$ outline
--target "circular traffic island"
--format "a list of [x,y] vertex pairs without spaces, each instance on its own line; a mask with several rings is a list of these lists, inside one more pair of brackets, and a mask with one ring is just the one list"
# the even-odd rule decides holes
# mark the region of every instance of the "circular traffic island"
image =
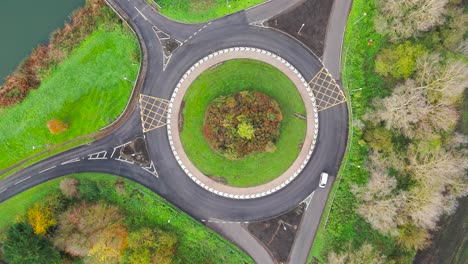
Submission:
[[261,61],[249,59],[232,59],[217,64],[203,71],[191,84],[186,91],[179,112],[179,128],[181,144],[186,155],[191,162],[201,173],[220,184],[235,187],[252,187],[269,183],[284,174],[295,161],[302,149],[306,134],[307,124],[305,119],[306,111],[304,100],[297,87],[284,73],[273,66]]

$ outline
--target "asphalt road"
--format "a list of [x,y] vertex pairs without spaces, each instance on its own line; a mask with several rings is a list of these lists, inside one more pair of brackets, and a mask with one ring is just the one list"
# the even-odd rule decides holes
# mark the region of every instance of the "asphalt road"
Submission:
[[[320,173],[325,170],[331,175],[337,174],[345,150],[348,130],[348,114],[346,104],[341,104],[319,112],[319,132],[318,141],[312,157],[300,176],[280,191],[262,198],[247,200],[235,200],[214,195],[200,187],[187,177],[176,161],[171,151],[165,127],[143,134],[141,125],[139,104],[135,104],[125,122],[105,137],[92,143],[62,153],[33,165],[15,174],[0,182],[0,202],[5,200],[23,191],[49,180],[65,175],[82,172],[103,172],[125,177],[141,184],[155,192],[200,221],[214,218],[229,221],[249,221],[265,219],[281,214],[293,208],[307,197],[317,188]],[[138,34],[147,51],[145,73],[141,93],[162,98],[169,99],[181,75],[197,61],[213,51],[234,46],[247,46],[265,49],[278,54],[293,64],[309,81],[323,66],[316,56],[295,40],[278,31],[248,25],[251,22],[261,20],[278,13],[300,1],[285,1],[273,0],[256,8],[234,14],[208,23],[187,25],[168,20],[157,13],[142,0],[112,0],[111,4]],[[146,168],[119,159],[119,147],[137,136],[145,136],[154,167]],[[165,68],[163,52],[155,28],[184,44],[175,50]],[[321,216],[321,209],[316,214]]]

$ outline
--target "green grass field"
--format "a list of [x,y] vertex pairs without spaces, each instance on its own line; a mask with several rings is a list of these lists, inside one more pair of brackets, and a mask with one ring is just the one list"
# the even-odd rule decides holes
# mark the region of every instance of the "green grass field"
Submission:
[[[112,31],[101,29],[97,30],[87,39],[66,59],[55,69],[51,70],[51,74],[45,79],[37,90],[31,91],[25,100],[19,104],[5,109],[0,109],[0,152],[4,154],[0,160],[0,170],[16,164],[17,162],[45,149],[45,144],[52,145],[59,144],[82,135],[93,133],[116,119],[123,110],[129,98],[133,84],[129,81],[122,79],[126,77],[130,80],[135,80],[138,70],[138,59],[139,49],[137,41],[131,32],[119,27]],[[57,118],[69,124],[69,129],[61,135],[52,135],[48,130],[46,122],[53,118]]]
[[[305,108],[301,96],[292,82],[282,73],[274,67],[259,61],[249,60],[231,60],[217,67],[208,70],[198,77],[192,84],[185,96],[184,119],[184,126],[181,135],[181,140],[187,155],[197,168],[206,175],[226,178],[228,185],[240,187],[254,186],[268,182],[281,175],[294,161],[300,151],[298,144],[302,143],[305,135],[306,127],[306,122],[294,116],[293,112],[305,114]],[[222,95],[227,95],[243,90],[252,90],[262,92],[277,101],[280,106],[284,118],[281,125],[280,138],[276,145],[278,149],[273,153],[257,153],[240,160],[233,161],[227,159],[213,151],[205,139],[202,129],[206,108],[212,100]]]
[[[243,263],[253,263],[250,257],[215,233],[176,208],[162,198],[140,185],[125,179],[107,174],[91,173],[85,173],[67,176],[79,179],[82,184],[84,181],[97,183],[98,189],[97,198],[119,207],[126,216],[125,221],[130,231],[137,230],[142,227],[155,227],[175,233],[178,237],[178,249],[173,263],[230,263],[234,264]],[[6,228],[17,220],[22,218],[30,207],[47,196],[59,192],[59,182],[64,178],[59,178],[32,188],[0,204],[0,240],[4,240]],[[117,192],[114,183],[119,179],[125,181],[125,193]]]
[[242,10],[263,2],[266,0],[201,0],[197,1],[189,0],[146,0],[155,7],[164,15],[172,19],[183,22],[190,23],[205,22],[214,19]]

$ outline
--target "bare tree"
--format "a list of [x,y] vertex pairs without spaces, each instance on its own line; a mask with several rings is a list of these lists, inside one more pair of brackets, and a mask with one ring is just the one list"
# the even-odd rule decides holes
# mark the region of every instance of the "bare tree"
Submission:
[[440,55],[437,53],[430,54],[426,53],[417,60],[416,65],[416,80],[418,83],[418,88],[423,90],[427,93],[429,101],[434,102],[439,101],[447,103],[453,103],[453,99],[461,96],[465,88],[468,87],[468,68],[466,64],[457,60],[452,60],[445,63],[441,61]]
[[399,131],[408,137],[414,137],[415,133],[415,126],[420,120],[426,116],[428,112],[427,101],[424,95],[424,91],[420,89],[417,89],[416,83],[412,80],[407,80],[404,84],[396,87],[391,96],[385,98],[375,103],[377,110],[373,116],[379,121],[384,121],[387,129],[394,129]]
[[362,202],[358,207],[357,212],[370,223],[372,227],[386,234],[397,235],[397,223],[395,220],[406,198],[406,194],[402,193],[395,195],[391,193],[395,189],[397,182],[395,178],[387,176],[382,170],[373,168],[371,171],[371,177],[367,185],[361,187],[353,186],[353,192]]
[[77,179],[71,178],[66,178],[61,181],[59,186],[61,191],[66,197],[70,198],[74,198],[79,196],[79,192],[78,187],[79,182]]
[[444,22],[444,15],[446,12],[446,5],[449,0],[377,0],[377,4],[379,9],[379,15],[377,16],[376,25],[377,30],[381,33],[388,34],[393,41],[407,38],[418,35],[421,32],[427,31],[436,25],[438,25]]

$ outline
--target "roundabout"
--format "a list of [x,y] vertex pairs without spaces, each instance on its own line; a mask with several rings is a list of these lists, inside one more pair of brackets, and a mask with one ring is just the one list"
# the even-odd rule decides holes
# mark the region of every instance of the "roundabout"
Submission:
[[[168,113],[168,126],[167,124],[168,137],[172,151],[178,163],[187,176],[201,187],[217,195],[233,199],[250,199],[257,198],[269,195],[283,188],[296,178],[301,172],[307,164],[313,152],[316,142],[318,134],[318,113],[314,96],[309,86],[299,71],[290,63],[283,58],[267,50],[249,47],[233,47],[216,51],[201,59],[188,69],[182,77],[175,88],[170,101]],[[237,187],[225,185],[201,172],[188,156],[180,139],[181,135],[180,130],[184,127],[182,118],[181,107],[183,104],[184,97],[192,83],[196,81],[198,77],[211,68],[224,62],[235,59],[246,59],[259,61],[274,67],[287,76],[297,90],[305,109],[305,115],[306,129],[305,134],[300,151],[297,156],[287,168],[270,181],[253,187]],[[257,170],[261,170],[262,164],[257,164]],[[274,98],[281,100],[286,98]],[[200,156],[204,153],[196,153]]]
[[[317,225],[311,225],[311,221],[319,222],[328,199],[329,191],[339,171],[348,138],[348,109],[343,91],[320,59],[325,61],[331,72],[339,78],[343,24],[331,25],[330,39],[325,41],[329,48],[322,58],[317,57],[310,49],[296,39],[280,31],[271,29],[263,22],[276,16],[298,1],[271,0],[257,7],[202,24],[183,24],[168,20],[150,8],[145,1],[105,0],[124,21],[126,21],[138,38],[142,53],[141,66],[130,101],[119,119],[95,136],[96,141],[74,148],[38,162],[0,181],[0,202],[34,186],[64,175],[85,172],[101,172],[125,177],[150,189],[179,209],[207,225],[218,224],[228,228],[260,220],[271,219],[294,209],[299,204],[305,204],[304,223],[315,232]],[[267,152],[264,146],[241,158],[231,159],[239,163],[251,159],[251,167],[240,168],[242,175],[230,167],[224,167],[231,175],[210,171],[195,158],[204,154],[189,149],[184,140],[195,134],[184,135],[187,131],[184,126],[189,123],[190,116],[184,116],[184,97],[190,93],[189,89],[204,73],[221,68],[236,60],[249,60],[266,65],[280,72],[290,84],[295,93],[287,92],[279,97],[268,91],[249,85],[238,85],[237,89],[221,94],[210,94],[203,109],[220,96],[230,96],[244,90],[263,93],[278,103],[283,118],[279,126],[279,137],[272,141],[276,150]],[[121,151],[133,143],[136,138],[144,138],[148,163],[143,164],[121,155]],[[286,149],[280,142],[289,131],[287,118],[296,123],[289,127],[301,136],[286,141],[296,150],[275,157],[269,161],[256,159],[260,156],[277,155]],[[238,118],[245,123],[242,129],[235,123],[234,132],[247,138],[256,134],[254,123],[248,119]],[[325,171],[330,175],[328,189],[318,188],[320,174]],[[257,242],[245,242],[246,235],[233,231],[237,241],[248,249]],[[199,142],[204,140],[202,130],[205,115],[200,111],[197,133],[203,137],[193,138]],[[223,151],[216,153],[207,142],[202,143],[215,154],[202,159],[208,160],[216,155],[228,161],[223,155]],[[298,108],[288,108],[283,105],[289,101],[302,106]],[[240,179],[258,177],[257,182],[247,182]],[[268,173],[275,166],[275,173]],[[258,263],[270,263],[261,259]],[[265,250],[260,246],[257,251]]]
[[[144,1],[115,0],[108,2],[130,25],[138,37],[142,50],[142,65],[135,86],[134,94],[121,118],[108,128],[92,143],[64,152],[35,164],[13,175],[0,184],[0,200],[5,199],[33,186],[66,174],[85,172],[102,172],[122,176],[141,184],[163,197],[177,207],[199,220],[221,219],[233,222],[244,222],[270,218],[287,212],[309,197],[317,189],[321,171],[326,171],[333,177],[337,174],[346,145],[348,126],[348,114],[346,105],[340,89],[317,56],[299,42],[284,33],[251,24],[257,20],[260,10],[277,12],[273,1],[247,13],[241,12],[204,24],[196,25],[185,25],[169,21],[150,9]],[[201,173],[184,153],[179,133],[178,112],[186,90],[203,72],[220,63],[234,59],[249,59],[268,64],[282,72],[296,88],[304,104],[306,128],[302,147],[291,165],[278,177],[273,177],[258,186],[242,187],[228,186],[215,181]],[[118,150],[138,137],[145,138],[150,164],[146,166],[121,158]],[[169,35],[181,44],[168,55],[161,39]],[[153,112],[149,122],[154,129],[145,129],[142,114]],[[143,99],[153,100],[149,105]]]

